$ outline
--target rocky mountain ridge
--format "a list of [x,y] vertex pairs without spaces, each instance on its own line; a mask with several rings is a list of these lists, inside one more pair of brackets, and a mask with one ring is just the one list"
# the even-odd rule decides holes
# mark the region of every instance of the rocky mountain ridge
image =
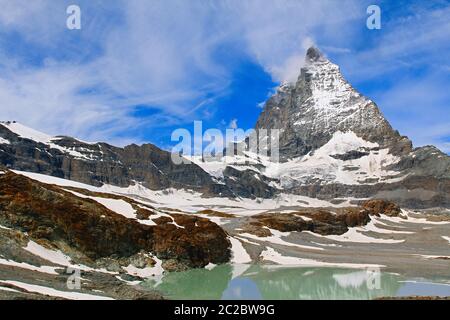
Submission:
[[139,146],[134,144],[121,148],[104,143],[89,143],[65,136],[52,137],[17,123],[8,121],[0,123],[0,135],[2,139],[0,143],[0,163],[9,168],[17,170],[40,173],[97,186],[104,184],[109,184],[126,187],[138,181],[145,187],[156,190],[172,188],[199,190],[205,193],[222,194],[229,197],[230,192],[217,183],[205,172],[194,164],[186,164],[176,165],[172,162],[170,153],[150,144]]

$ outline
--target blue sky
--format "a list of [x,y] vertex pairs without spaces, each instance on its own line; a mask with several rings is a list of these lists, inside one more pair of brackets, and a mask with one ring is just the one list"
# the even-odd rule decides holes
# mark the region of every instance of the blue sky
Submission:
[[[306,48],[312,44],[318,46],[331,60],[340,65],[344,75],[358,90],[375,101],[394,127],[411,138],[416,146],[433,144],[450,153],[450,5],[449,1],[383,1],[347,0],[341,1],[225,0],[221,1],[87,0],[56,1],[50,0],[0,0],[0,118],[17,120],[44,132],[71,135],[90,141],[107,141],[117,145],[151,142],[165,148],[171,146],[170,135],[175,128],[193,129],[193,120],[202,120],[204,128],[226,129],[232,122],[245,129],[252,128],[261,110],[260,106],[281,81],[295,79],[301,66]],[[79,4],[82,14],[82,30],[66,29],[66,7],[71,4]],[[366,29],[366,7],[371,4],[379,5],[382,12],[382,30]]]

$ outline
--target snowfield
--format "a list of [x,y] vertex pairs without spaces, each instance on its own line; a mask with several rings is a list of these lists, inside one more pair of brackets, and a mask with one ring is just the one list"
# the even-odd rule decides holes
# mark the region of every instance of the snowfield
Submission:
[[[206,209],[210,209],[222,212],[245,216],[257,214],[270,210],[275,210],[282,207],[296,206],[303,207],[344,207],[350,204],[346,202],[338,204],[333,204],[327,201],[317,199],[308,197],[288,194],[283,194],[273,199],[250,199],[238,198],[234,199],[224,198],[204,198],[201,193],[195,192],[191,190],[185,190],[169,189],[158,191],[154,191],[146,188],[139,184],[123,188],[110,185],[104,185],[101,187],[97,187],[73,181],[40,174],[14,170],[13,172],[26,176],[34,180],[49,184],[53,184],[62,187],[72,187],[84,189],[94,192],[108,193],[127,196],[132,198],[135,197],[136,201],[158,208],[167,208],[181,210],[185,212],[194,213]],[[103,201],[105,206],[116,212],[129,218],[135,218],[134,210],[118,200],[111,201],[105,198],[89,197],[99,201]],[[67,190],[81,197],[88,197],[72,191]]]
[[253,261],[252,260],[240,241],[232,237],[229,238],[229,239],[232,245],[231,252],[232,250],[232,257],[231,262],[234,264],[245,264],[250,263]]
[[63,291],[43,286],[31,284],[15,281],[4,280],[0,280],[0,284],[7,284],[32,292],[50,296],[63,298],[73,300],[114,300],[114,299],[107,297],[76,292]]
[[60,269],[58,267],[44,266],[36,266],[23,262],[20,263],[15,261],[0,258],[0,265],[4,265],[19,268],[37,272],[49,274],[54,275],[58,275],[58,272],[56,272],[56,269]]
[[[251,170],[255,172],[255,176],[258,180],[260,175],[273,179],[277,179],[272,186],[279,189],[288,189],[300,185],[307,184],[311,181],[318,180],[324,183],[337,183],[348,185],[375,184],[381,182],[396,182],[404,179],[406,175],[400,176],[398,172],[386,169],[389,166],[398,163],[401,158],[391,155],[388,149],[380,149],[379,144],[366,141],[351,131],[342,132],[338,130],[327,143],[318,149],[302,157],[291,159],[286,162],[274,162],[268,157],[261,156],[251,152],[244,152],[243,155],[231,157],[225,156],[220,160],[204,161],[199,157],[186,157],[222,183],[224,178],[223,173],[227,166],[239,170]],[[342,160],[333,156],[341,156],[353,151],[368,153],[357,159]]]

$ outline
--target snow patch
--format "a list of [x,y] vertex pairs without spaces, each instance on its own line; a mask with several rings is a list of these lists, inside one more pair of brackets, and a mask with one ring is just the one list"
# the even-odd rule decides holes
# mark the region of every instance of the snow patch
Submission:
[[[407,231],[400,231],[385,229],[377,227],[378,226],[375,225],[379,223],[378,218],[374,217],[372,217],[372,220],[364,226],[365,231],[369,231],[377,233],[386,234],[412,234],[415,232]],[[384,224],[380,224],[384,226],[386,225]]]
[[444,236],[442,236],[443,239],[448,241],[450,245],[450,237]]
[[24,249],[32,254],[37,256],[52,263],[66,267],[70,267],[84,271],[98,272],[103,273],[112,274],[116,274],[115,272],[111,272],[105,269],[97,269],[82,265],[76,265],[71,262],[71,258],[61,252],[48,249],[30,240],[27,245]]
[[20,137],[26,139],[32,140],[38,143],[41,143],[51,148],[59,150],[64,153],[66,153],[76,158],[91,160],[91,157],[87,157],[86,155],[74,150],[74,148],[69,148],[63,147],[53,142],[62,139],[59,137],[54,137],[25,126],[19,123],[0,123],[2,125]]
[[288,232],[280,232],[280,231],[268,228],[272,234],[272,236],[264,237],[259,237],[255,235],[247,233],[240,234],[241,237],[244,237],[260,241],[269,242],[275,244],[286,246],[295,247],[303,249],[312,250],[318,250],[320,251],[324,250],[323,248],[310,246],[301,245],[285,241],[285,240],[281,239],[281,237],[286,237],[290,235],[292,233]]
[[0,265],[5,265],[18,268],[25,269],[37,272],[49,274],[54,275],[59,275],[56,271],[58,268],[47,266],[41,266],[39,267],[22,262],[20,263],[15,261],[3,259],[4,258],[0,258]]
[[15,123],[11,122],[12,123],[0,123],[0,125],[2,125],[12,132],[18,135],[19,137],[27,139],[32,140],[39,143],[47,144],[54,138],[46,134],[25,126],[19,123]]
[[45,295],[73,300],[115,300],[109,297],[88,294],[76,292],[69,292],[58,290],[52,288],[36,285],[15,281],[4,280],[0,280],[0,283],[12,285],[28,291]]
[[3,291],[14,292],[18,293],[21,291],[16,290],[6,287],[4,287],[0,286],[0,290]]
[[210,263],[204,267],[205,269],[210,270],[214,269],[217,265],[212,263]]
[[77,192],[70,190],[65,190],[81,198],[91,199],[99,203],[108,209],[118,214],[130,219],[136,219],[136,212],[131,205],[127,202],[123,200],[119,199],[115,199],[99,197],[87,196]]
[[379,238],[375,238],[367,236],[362,233],[363,232],[370,231],[364,227],[353,227],[355,228],[350,228],[347,232],[341,235],[321,235],[308,231],[302,231],[312,235],[316,237],[323,238],[334,241],[342,242],[365,243],[391,244],[395,244],[404,242],[406,240],[383,239]]
[[30,240],[27,245],[28,246],[23,249],[33,254],[34,255],[41,257],[43,259],[58,265],[65,266],[69,266],[72,264],[71,261],[70,257],[69,257],[61,252],[60,251],[56,251],[50,250],[40,245],[35,242]]
[[418,256],[424,259],[440,259],[438,258],[450,259],[450,256],[440,255],[427,255],[415,254],[413,255]]
[[418,224],[439,225],[443,225],[450,224],[450,222],[446,221],[430,221],[425,218],[416,218],[411,216],[411,212],[407,210],[402,209],[402,214],[408,219],[403,219],[399,217],[394,217],[382,216],[380,219],[400,224],[404,224],[411,223]]
[[242,264],[251,263],[252,261],[251,257],[250,256],[245,249],[240,241],[232,237],[228,237],[232,245],[231,252],[232,250],[232,257],[231,262],[235,264]]

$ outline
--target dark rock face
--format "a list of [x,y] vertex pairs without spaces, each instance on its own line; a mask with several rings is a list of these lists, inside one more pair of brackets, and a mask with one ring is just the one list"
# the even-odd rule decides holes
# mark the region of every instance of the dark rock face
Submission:
[[271,179],[267,178],[252,170],[239,170],[235,168],[228,166],[224,171],[225,184],[229,187],[234,194],[247,198],[253,198],[257,197],[266,198],[271,198],[275,195],[277,190],[269,185]]
[[9,130],[8,125],[2,124],[0,128],[0,136],[10,142],[9,144],[0,144],[0,163],[12,169],[39,173],[76,181],[96,186],[107,184],[123,187],[127,187],[137,182],[150,189],[157,190],[168,188],[178,188],[193,189],[208,195],[232,196],[228,188],[215,182],[210,175],[194,164],[187,164],[175,165],[171,160],[171,154],[150,144],[140,146],[131,145],[121,149],[104,143],[90,144],[84,143],[69,137],[59,137],[52,141],[52,145],[46,144],[23,138]]
[[331,157],[345,161],[349,160],[353,160],[361,158],[370,154],[367,152],[362,152],[357,150],[353,150],[343,154],[330,155]]
[[223,263],[228,261],[230,256],[229,248],[230,244],[225,233],[220,227],[208,220],[194,216],[180,215],[174,215],[173,219],[184,228],[178,228],[168,221],[162,221],[155,226],[144,225],[135,220],[126,218],[109,210],[95,201],[90,199],[78,197],[57,187],[40,183],[19,175],[10,172],[0,176],[0,221],[2,225],[18,228],[35,239],[42,239],[54,243],[61,242],[80,251],[89,258],[93,260],[111,256],[129,257],[141,251],[152,252],[163,260],[174,259],[190,267],[201,267],[210,263]]
[[[52,288],[59,291],[68,293],[73,292],[67,286],[67,275],[62,267],[31,253],[24,249],[30,241],[30,235],[23,232],[15,228],[6,229],[0,227],[0,250],[2,259],[26,264],[38,267],[42,266],[55,267],[55,273],[38,272],[25,268],[16,267],[6,264],[0,264],[0,274],[2,280],[16,281],[22,284],[26,283],[28,284]],[[93,265],[94,269],[90,270],[85,270],[81,271],[82,278],[79,293],[102,297],[108,297],[116,299],[132,299],[159,300],[163,297],[158,293],[152,290],[146,290],[138,285],[131,286],[122,280],[128,281],[143,280],[127,274],[122,269],[120,275],[107,273],[95,269],[97,266]],[[0,286],[12,289],[13,291],[8,291],[0,290],[0,300],[26,300],[30,299],[35,300],[58,300],[63,298],[54,297],[27,291],[19,284],[2,282]],[[56,249],[50,242],[44,239],[35,240],[38,244],[50,249]],[[86,263],[90,261],[79,261],[79,254],[75,251],[70,251],[71,256],[75,258],[77,262]],[[128,262],[122,266],[129,266]],[[66,251],[67,247],[61,248]]]
[[312,231],[319,234],[324,235],[336,234],[340,235],[348,231],[348,228],[353,227],[366,225],[370,220],[369,213],[366,211],[359,208],[345,208],[345,209],[334,212],[325,211],[323,210],[315,212],[305,213],[305,217],[306,216],[314,220],[314,227]]
[[172,259],[180,261],[187,261],[188,266],[204,267],[209,263],[219,264],[228,262],[230,258],[230,250],[229,252],[230,243],[225,232],[219,226],[207,219],[198,217],[179,214],[173,214],[172,216],[177,224],[185,228],[178,228],[173,224],[164,223],[155,227],[154,232],[155,239],[159,239],[153,243],[153,250],[158,253],[158,257],[165,260]]

